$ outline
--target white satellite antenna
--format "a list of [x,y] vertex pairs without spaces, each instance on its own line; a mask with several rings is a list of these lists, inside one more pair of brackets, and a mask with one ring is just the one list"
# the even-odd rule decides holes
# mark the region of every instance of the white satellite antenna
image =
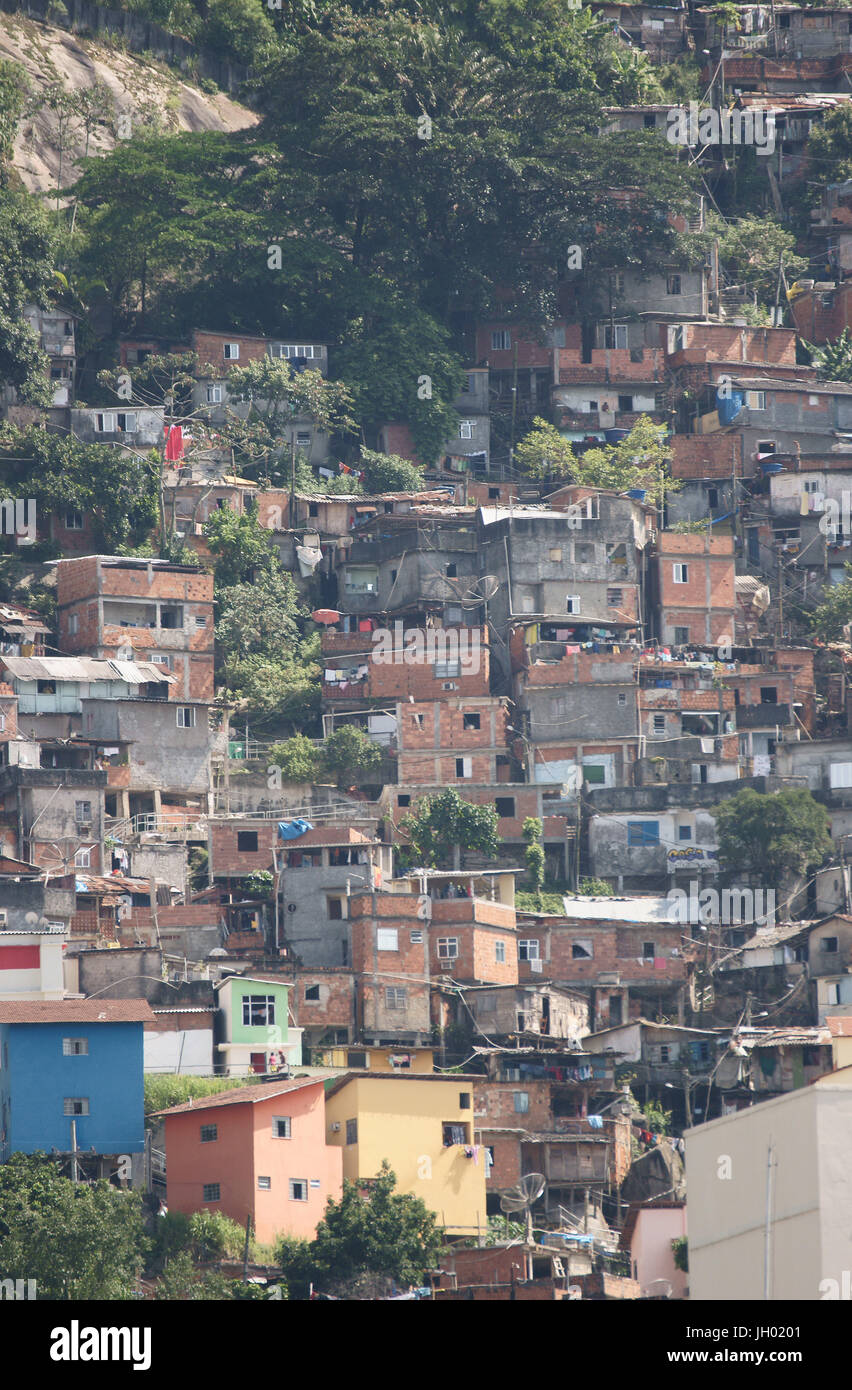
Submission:
[[116,649],[116,660],[121,661],[132,661],[133,657],[133,648],[128,645],[123,645]]
[[488,611],[488,603],[496,594],[500,587],[500,580],[495,574],[486,574],[473,581],[463,597],[481,602],[484,609],[484,627],[487,635],[489,630]]
[[503,1194],[500,1199],[501,1210],[506,1214],[523,1212],[525,1216],[525,1244],[534,1245],[531,1210],[532,1205],[541,1197],[546,1185],[545,1175],[533,1172],[526,1175],[512,1188]]

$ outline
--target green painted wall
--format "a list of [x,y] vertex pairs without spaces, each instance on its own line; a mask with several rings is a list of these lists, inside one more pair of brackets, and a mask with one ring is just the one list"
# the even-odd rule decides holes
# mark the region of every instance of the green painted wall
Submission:
[[[232,1036],[230,1040],[235,1043],[256,1043],[261,1047],[279,1047],[288,1041],[288,1008],[289,986],[275,983],[244,981],[234,981],[231,987],[232,1013]],[[248,1026],[243,1022],[243,1001],[252,996],[265,996],[274,998],[274,1025],[265,1024]]]

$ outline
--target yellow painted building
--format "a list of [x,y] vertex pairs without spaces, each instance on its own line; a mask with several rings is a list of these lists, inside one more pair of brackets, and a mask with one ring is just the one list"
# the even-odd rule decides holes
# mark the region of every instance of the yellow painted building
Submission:
[[395,1074],[402,1072],[407,1075],[424,1073],[431,1074],[434,1070],[434,1049],[401,1046],[390,1048],[351,1045],[353,1046],[335,1046],[314,1050],[315,1066],[343,1068],[349,1070],[363,1066],[367,1071]]
[[375,1178],[385,1158],[397,1176],[398,1190],[418,1196],[434,1212],[440,1225],[453,1234],[470,1234],[486,1226],[485,1150],[473,1144],[473,1077],[464,1075],[388,1074],[349,1075],[333,1082],[326,1092],[327,1141],[343,1149],[343,1176],[351,1180]]

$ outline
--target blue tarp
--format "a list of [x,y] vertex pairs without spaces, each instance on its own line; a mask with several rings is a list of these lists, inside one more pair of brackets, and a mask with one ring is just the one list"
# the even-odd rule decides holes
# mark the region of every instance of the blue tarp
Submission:
[[289,822],[285,821],[278,823],[278,834],[280,839],[285,840],[293,840],[298,838],[315,827],[311,823],[303,819],[295,819]]

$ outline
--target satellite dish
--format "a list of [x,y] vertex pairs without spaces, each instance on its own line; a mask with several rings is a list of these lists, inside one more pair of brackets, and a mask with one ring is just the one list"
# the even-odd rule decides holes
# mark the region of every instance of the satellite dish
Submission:
[[116,653],[116,660],[123,661],[132,661],[133,657],[133,650],[131,646],[125,645],[117,648]]
[[497,593],[500,587],[500,580],[494,574],[486,574],[471,583],[466,595],[471,597],[488,601]]
[[501,1196],[500,1205],[505,1214],[525,1212],[526,1221],[526,1244],[533,1245],[531,1207],[541,1197],[546,1185],[545,1175],[538,1173],[531,1173],[524,1176],[516,1185]]

